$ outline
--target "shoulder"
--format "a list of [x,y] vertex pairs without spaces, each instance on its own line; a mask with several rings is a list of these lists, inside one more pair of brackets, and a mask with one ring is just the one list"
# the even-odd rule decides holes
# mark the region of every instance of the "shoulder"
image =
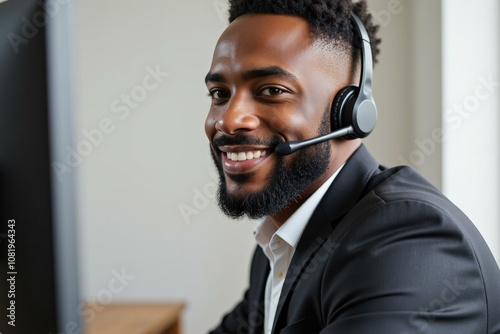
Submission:
[[[405,321],[414,321],[418,330],[423,330],[428,323],[429,313],[436,323],[446,322],[446,312],[454,312],[464,317],[475,317],[484,321],[493,312],[492,307],[498,307],[497,281],[500,277],[495,261],[484,241],[470,220],[440,192],[410,167],[397,167],[383,170],[371,177],[358,201],[337,225],[329,243],[335,245],[326,268],[323,284],[324,291],[331,291],[332,295],[326,292],[324,300],[336,306],[334,314],[324,315],[330,318],[340,316],[339,310],[347,310],[346,305],[360,305],[353,308],[353,312],[401,312]],[[353,304],[348,295],[356,296],[357,302]],[[497,300],[489,304],[487,296]]]
[[[492,267],[494,260],[483,238],[468,217],[444,195],[410,167],[396,167],[383,171],[372,178],[368,184],[362,197],[344,218],[338,227],[341,240],[349,240],[349,250],[355,252],[368,250],[372,253],[394,251],[407,256],[406,260],[415,263],[420,263],[422,269],[434,266],[443,268],[449,265],[441,266],[440,262],[453,260],[451,266],[471,269],[480,273],[482,264]],[[405,261],[397,263],[406,265]]]
[[419,221],[419,226],[423,223],[434,223],[441,227],[443,222],[451,222],[455,228],[461,229],[465,226],[472,226],[473,224],[465,214],[444,195],[411,167],[401,166],[383,170],[375,175],[368,181],[362,194],[351,210],[349,214],[359,217],[384,218],[384,223],[390,224],[393,220],[398,225],[405,222],[410,222],[418,217]]

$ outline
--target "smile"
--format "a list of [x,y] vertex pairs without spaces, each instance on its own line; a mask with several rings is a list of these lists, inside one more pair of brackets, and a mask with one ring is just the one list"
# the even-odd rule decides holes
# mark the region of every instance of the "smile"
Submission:
[[243,161],[255,159],[265,156],[268,152],[265,150],[253,150],[255,151],[239,152],[226,152],[225,154],[228,159],[232,161]]
[[270,152],[269,148],[242,146],[222,146],[217,148],[222,152],[223,167],[225,172],[233,174],[238,174],[254,172],[256,168],[270,156]]

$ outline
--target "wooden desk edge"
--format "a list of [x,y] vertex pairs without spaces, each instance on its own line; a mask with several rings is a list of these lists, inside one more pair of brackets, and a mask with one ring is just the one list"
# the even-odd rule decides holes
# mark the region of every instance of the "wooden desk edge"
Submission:
[[[119,312],[121,309],[125,316],[129,316],[149,311],[148,312],[161,310],[166,313],[154,321],[145,333],[164,333],[166,328],[176,328],[175,333],[180,333],[181,323],[180,325],[181,313],[186,308],[186,303],[180,302],[144,302],[117,302],[108,304],[96,303],[86,303],[86,310],[95,309],[95,317],[100,319],[107,314]],[[101,334],[100,328],[98,328],[94,319],[85,324],[85,333],[94,333]],[[109,331],[102,331],[102,333],[112,333]]]

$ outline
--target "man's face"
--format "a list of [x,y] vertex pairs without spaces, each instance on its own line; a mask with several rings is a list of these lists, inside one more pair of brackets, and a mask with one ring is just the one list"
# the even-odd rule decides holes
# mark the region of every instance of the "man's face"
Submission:
[[308,139],[330,131],[330,104],[339,89],[349,84],[343,73],[344,63],[332,67],[331,58],[325,57],[324,50],[314,45],[306,21],[297,17],[259,14],[242,16],[235,20],[220,37],[215,50],[211,67],[206,79],[212,102],[204,127],[211,144],[211,152],[221,177],[219,200],[222,209],[228,214],[235,217],[247,214],[252,218],[278,214],[282,211],[295,209],[331,175],[330,169],[336,153],[331,154],[331,143],[326,143],[307,148],[286,157],[281,157],[274,153],[274,147],[281,142]]

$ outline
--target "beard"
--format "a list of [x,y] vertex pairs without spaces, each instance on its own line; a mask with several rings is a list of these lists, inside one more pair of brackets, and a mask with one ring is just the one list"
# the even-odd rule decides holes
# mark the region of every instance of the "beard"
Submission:
[[[256,219],[275,214],[287,208],[290,204],[299,200],[301,195],[307,187],[327,170],[331,155],[331,147],[329,141],[302,149],[291,156],[292,160],[286,165],[283,156],[277,156],[277,161],[271,172],[268,183],[261,191],[240,195],[228,194],[226,180],[221,161],[215,156],[214,151],[210,150],[219,175],[218,203],[221,210],[228,216],[235,219],[245,216]],[[267,145],[274,148],[281,140],[277,137],[267,140],[251,138],[245,135],[237,135],[231,138],[224,136],[214,141],[214,146],[233,144],[231,145],[254,144]],[[328,134],[330,130],[330,108],[325,111],[319,130],[318,135]],[[227,175],[235,182],[243,185],[253,174]]]

